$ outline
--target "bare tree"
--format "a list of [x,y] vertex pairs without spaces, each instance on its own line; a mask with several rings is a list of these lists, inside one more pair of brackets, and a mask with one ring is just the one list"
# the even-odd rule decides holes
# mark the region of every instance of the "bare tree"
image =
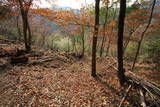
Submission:
[[96,53],[97,39],[99,27],[99,8],[100,0],[96,0],[95,3],[95,21],[94,32],[92,44],[92,71],[91,75],[94,77],[96,77]]
[[26,51],[31,51],[31,32],[28,20],[28,13],[33,0],[26,1],[22,0],[24,1],[21,0],[18,0],[19,5],[21,13],[23,24],[23,32],[25,45]]
[[133,72],[135,65],[136,62],[140,49],[143,38],[151,23],[153,15],[154,8],[155,6],[156,0],[154,0],[153,3],[151,10],[149,21],[146,27],[142,33],[140,40],[138,41],[138,45],[135,57],[132,67],[131,71],[132,70]]
[[120,9],[119,13],[118,26],[118,39],[117,44],[118,54],[117,58],[118,56],[118,75],[120,82],[120,83],[122,86],[125,81],[125,76],[124,71],[125,71],[123,67],[123,39],[124,25],[125,16],[126,8],[126,0],[120,0]]

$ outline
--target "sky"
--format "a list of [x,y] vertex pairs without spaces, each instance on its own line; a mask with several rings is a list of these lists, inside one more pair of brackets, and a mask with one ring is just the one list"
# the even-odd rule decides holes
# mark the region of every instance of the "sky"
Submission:
[[79,8],[83,7],[84,4],[93,4],[95,0],[54,0],[54,2],[52,3],[46,2],[46,0],[40,0],[40,2],[37,0],[35,0],[33,4],[35,4],[39,6],[40,7],[45,8],[49,8],[53,6],[68,7],[75,9],[81,9]]
[[95,0],[58,0],[57,3],[58,6],[66,7],[70,7],[74,9],[80,9],[83,5],[87,4],[91,4],[94,3]]
[[[41,0],[41,3],[36,3],[38,2],[34,3],[37,4],[41,7],[46,8],[52,7],[54,5],[62,7],[69,7],[75,9],[79,9],[83,7],[83,5],[88,4],[94,4],[94,1],[96,0],[54,0],[54,3],[50,4],[52,3],[46,2],[46,0]],[[131,0],[133,2],[136,0]],[[53,0],[49,0],[47,1],[51,1]]]

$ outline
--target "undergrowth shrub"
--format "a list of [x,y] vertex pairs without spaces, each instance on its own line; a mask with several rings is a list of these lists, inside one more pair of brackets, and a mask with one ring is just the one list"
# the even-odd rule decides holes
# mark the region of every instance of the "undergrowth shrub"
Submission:
[[133,61],[136,53],[137,47],[136,43],[132,42],[130,42],[127,47],[125,53],[125,55],[124,55],[127,60],[132,61]]
[[152,60],[152,62],[157,63],[159,63],[160,65],[160,39],[152,42],[147,43],[147,47],[148,46],[146,50],[148,51],[148,58]]

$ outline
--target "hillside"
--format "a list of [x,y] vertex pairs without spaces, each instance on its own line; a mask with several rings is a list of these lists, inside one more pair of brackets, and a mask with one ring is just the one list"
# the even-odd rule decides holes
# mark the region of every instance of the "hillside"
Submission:
[[[97,59],[97,65],[98,76],[96,79],[90,76],[91,68],[90,69],[91,63],[90,58],[86,57],[80,60],[79,60],[71,53],[62,52],[50,50],[46,50],[42,49],[37,51],[38,47],[34,46],[33,51],[29,54],[26,55],[29,57],[29,62],[26,64],[21,64],[15,65],[9,64],[10,57],[6,57],[0,58],[0,101],[0,105],[3,106],[52,106],[57,107],[61,106],[62,107],[66,106],[71,107],[84,106],[101,107],[99,106],[106,107],[117,107],[122,99],[124,93],[124,89],[120,87],[117,76],[117,71],[111,67],[109,69],[108,66],[115,61],[113,57],[103,57]],[[159,70],[152,70],[149,64],[142,64],[138,67],[141,72],[136,73],[142,76],[147,79],[160,83],[160,74]],[[135,90],[135,93],[130,93],[128,98],[124,103],[126,107],[136,106],[140,103]],[[10,50],[14,50],[14,48],[22,48],[22,45],[18,44],[9,44],[4,43],[0,45],[5,49]]]
[[0,82],[0,107],[160,107],[160,35],[160,4],[160,0],[94,0],[67,0],[1,0],[0,3]]

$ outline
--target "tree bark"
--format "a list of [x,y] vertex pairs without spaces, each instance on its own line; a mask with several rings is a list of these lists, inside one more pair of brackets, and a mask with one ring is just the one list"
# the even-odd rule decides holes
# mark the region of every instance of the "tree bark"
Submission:
[[17,24],[17,30],[19,37],[18,36],[17,40],[20,41],[22,36],[21,31],[19,25],[19,14],[16,18]]
[[106,51],[106,56],[110,55],[109,54],[109,51],[111,43],[111,36],[109,36],[108,41],[108,43]]
[[96,77],[96,52],[97,40],[99,25],[99,8],[100,0],[96,0],[95,3],[95,21],[94,32],[92,44],[92,71],[91,75],[94,77]]
[[84,26],[82,26],[82,30],[81,34],[82,38],[82,48],[81,57],[83,57],[84,56],[85,46],[84,33]]
[[28,35],[28,41],[29,49],[27,50],[31,51],[31,43],[32,39],[30,26],[28,20],[28,13],[26,19],[27,23]]
[[120,81],[120,84],[123,85],[125,81],[125,77],[126,79],[124,72],[125,71],[123,67],[123,39],[124,25],[125,18],[126,6],[126,0],[120,0],[120,7],[119,16],[118,23],[119,21],[118,26],[118,39],[117,43],[118,55],[118,59],[117,57],[118,61],[118,77]]
[[77,46],[76,48],[76,43],[75,34],[73,37],[73,52],[75,50],[76,55],[78,55]]

